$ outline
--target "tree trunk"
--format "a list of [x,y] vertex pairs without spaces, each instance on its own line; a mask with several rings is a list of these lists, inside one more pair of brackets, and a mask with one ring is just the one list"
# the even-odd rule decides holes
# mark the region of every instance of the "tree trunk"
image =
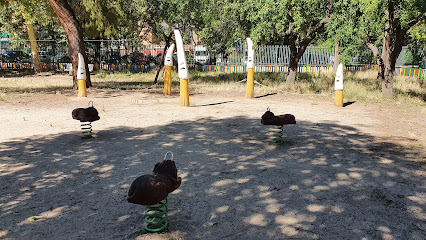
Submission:
[[[287,39],[289,43],[290,48],[289,72],[286,81],[286,85],[294,86],[296,78],[297,70],[298,63],[301,58],[309,45],[315,37],[318,31],[324,27],[328,23],[332,20],[327,16],[316,24],[309,27],[307,34],[300,42],[299,47],[300,48],[296,47],[296,42],[298,37],[294,35],[293,29],[290,26],[286,33]],[[290,21],[294,21],[291,16],[287,15]]]
[[[393,98],[393,93],[394,95],[393,89],[395,66],[396,62],[396,58],[394,59],[393,55],[396,54],[400,55],[399,54],[400,50],[397,54],[395,51],[397,51],[392,44],[393,41],[395,41],[395,37],[392,30],[389,30],[385,32],[384,44],[383,42],[383,44],[382,57],[384,65],[383,75],[382,84],[382,97],[390,99]],[[393,50],[392,52],[392,48],[394,48]]]
[[[340,62],[341,54],[340,56],[339,45],[339,41],[336,41],[334,51],[334,64],[332,74],[335,75],[337,71],[338,66]],[[333,81],[334,83],[334,80]]]
[[36,39],[34,32],[34,29],[32,24],[27,23],[28,35],[29,35],[30,43],[31,47],[32,59],[34,66],[35,71],[38,73],[43,71],[39,56],[38,51],[38,47]]
[[383,80],[384,78],[384,73],[385,69],[383,60],[379,53],[378,47],[373,43],[369,40],[367,40],[366,44],[371,51],[372,51],[375,58],[377,62],[378,68],[378,75],[377,77]]
[[388,18],[387,20],[385,34],[383,42],[382,58],[384,67],[384,77],[382,81],[382,98],[393,98],[394,91],[393,90],[395,70],[396,61],[402,49],[402,46],[404,42],[407,31],[419,21],[417,17],[413,17],[404,27],[402,27],[398,12],[399,10],[399,6],[395,6],[390,2],[386,11]]
[[394,93],[393,89],[394,81],[394,77],[395,67],[392,68],[391,66],[386,66],[385,69],[384,74],[384,78],[382,81],[382,97],[385,98],[389,99],[393,98]]
[[163,66],[164,62],[164,58],[167,50],[170,45],[172,33],[168,34],[170,35],[168,36],[163,33],[164,39],[166,44],[165,45],[164,50],[163,48],[163,53],[161,58],[160,63],[157,69],[157,72],[155,77],[154,82],[153,84],[157,84],[158,80],[158,77],[161,70]]
[[286,80],[286,84],[293,87],[295,84],[295,82],[297,74],[297,68],[299,59],[297,58],[298,54],[297,55],[298,51],[296,44],[296,39],[291,30],[289,29],[290,31],[288,35],[288,39],[290,51],[290,55],[288,73]]
[[[297,74],[297,70],[298,64],[299,59],[295,56],[297,52],[291,51],[290,54],[289,64],[288,75],[286,80],[286,84],[289,86],[294,86]],[[297,51],[296,49],[295,51]]]
[[83,38],[82,30],[78,21],[75,16],[73,11],[69,5],[66,0],[49,0],[49,2],[59,19],[63,27],[67,37],[68,45],[70,53],[70,57],[72,62],[73,72],[73,88],[77,90],[77,80],[78,58],[78,53],[82,54],[85,60],[86,78],[86,87],[88,88],[92,86],[90,79],[90,74],[88,66],[88,59],[85,53],[85,48]]

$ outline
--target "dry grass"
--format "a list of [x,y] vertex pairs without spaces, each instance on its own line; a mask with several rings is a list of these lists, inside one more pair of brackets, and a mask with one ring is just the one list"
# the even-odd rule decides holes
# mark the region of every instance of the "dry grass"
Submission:
[[[286,94],[290,93],[295,94],[312,94],[320,96],[331,96],[334,91],[334,76],[330,73],[318,73],[298,73],[295,86],[290,87],[285,83],[286,73],[255,73],[255,80],[258,84],[254,85],[256,94],[267,94],[272,92]],[[48,92],[72,88],[72,82],[69,75],[63,74],[55,74],[53,78],[51,73],[41,73],[43,74],[30,75],[22,77],[4,77],[0,78],[0,100],[2,100],[6,94],[15,93]],[[100,72],[92,75],[92,83],[95,88],[104,89],[136,90],[145,89],[162,89],[163,73],[160,73],[158,80],[159,84],[153,85],[156,73],[155,70],[147,73]],[[358,101],[366,103],[373,103],[383,101],[381,94],[381,82],[377,77],[377,73],[373,71],[366,71],[364,72],[346,72],[344,78],[345,87],[344,92],[345,101]],[[203,72],[190,71],[190,91],[245,91],[245,85],[246,73],[217,73],[211,72],[207,73]],[[424,105],[425,101],[426,91],[424,87],[424,82],[419,79],[406,77],[396,76],[394,85],[395,93],[395,98],[391,101],[399,101],[414,104]],[[173,91],[179,91],[178,73],[172,72],[173,84]]]
[[55,77],[49,77],[53,75],[50,73],[43,73],[39,74],[20,77],[15,78],[15,77],[4,78],[0,78],[0,91],[4,93],[11,92],[35,92],[52,91],[62,89],[67,89],[72,88],[72,81],[69,81],[70,78],[65,75],[55,75]]

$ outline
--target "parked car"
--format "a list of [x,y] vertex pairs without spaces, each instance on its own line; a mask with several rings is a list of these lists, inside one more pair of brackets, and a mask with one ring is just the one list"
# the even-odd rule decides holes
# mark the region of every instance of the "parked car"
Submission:
[[46,51],[39,51],[39,55],[40,61],[45,63],[52,62],[53,62],[53,56],[50,56],[52,55],[48,52]]
[[119,63],[131,63],[130,57],[131,56],[126,54],[121,56],[120,57]]
[[4,62],[31,62],[30,56],[26,54],[22,51],[7,51],[2,54],[1,59]]
[[120,58],[121,60],[120,54],[117,52],[112,52],[108,54],[106,61],[108,63],[120,63]]
[[61,56],[58,61],[60,63],[71,63],[71,59],[70,56],[66,55],[62,56]]
[[199,65],[210,65],[213,61],[212,62],[212,57],[208,52],[206,47],[198,45],[198,46],[195,47],[194,56],[194,64]]
[[143,54],[143,53],[138,52],[134,52],[130,54],[130,57],[131,63],[142,64],[149,64],[150,62],[149,57]]

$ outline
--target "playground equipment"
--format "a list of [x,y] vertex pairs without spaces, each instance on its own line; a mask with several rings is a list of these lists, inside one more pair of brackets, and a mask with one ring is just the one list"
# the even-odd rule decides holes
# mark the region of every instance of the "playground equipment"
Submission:
[[174,32],[176,44],[177,51],[178,67],[178,73],[180,80],[180,106],[190,106],[189,97],[188,76],[188,70],[185,56],[184,47],[181,35],[178,29],[175,29]]
[[78,70],[77,74],[78,86],[78,97],[87,97],[86,84],[86,72],[84,58],[82,54],[80,53],[78,53]]
[[343,107],[343,65],[341,64],[339,64],[336,72],[335,81],[335,94],[334,105],[338,107]]
[[93,101],[89,101],[89,107],[87,108],[78,108],[73,110],[72,113],[72,118],[80,121],[81,122],[81,126],[82,134],[81,138],[84,139],[92,138],[92,127],[91,123],[100,119],[98,112],[93,106]]
[[249,38],[247,38],[248,53],[247,64],[247,75],[246,94],[246,98],[253,98],[254,96],[254,69],[255,65],[254,60],[254,56],[253,43],[251,39]]
[[147,208],[145,212],[144,213],[146,217],[145,218],[145,224],[146,222],[145,230],[149,231],[150,232],[158,232],[163,230],[167,227],[168,223],[168,198],[166,197],[165,199],[158,204],[157,204],[153,206],[147,206]]
[[[181,184],[181,178],[177,176],[177,169],[174,161],[173,160],[173,153],[169,151],[165,155],[164,160],[156,164],[152,173],[141,176],[132,182],[129,190],[127,199],[129,203],[138,204],[147,206],[145,213],[145,222],[146,224],[145,229],[150,232],[158,232],[164,230],[168,224],[168,194],[178,188]],[[167,158],[169,154],[171,156],[169,160]]]
[[285,114],[277,116],[276,116],[271,112],[269,107],[268,107],[266,112],[262,115],[261,122],[264,125],[273,125],[278,127],[278,131],[274,134],[275,138],[273,138],[273,143],[279,145],[283,144],[284,143],[283,138],[283,125],[292,124],[296,124],[296,121],[294,115],[290,114]]
[[172,57],[175,46],[173,43],[168,49],[164,60],[165,70],[164,88],[163,91],[164,95],[171,95],[171,90],[172,80],[171,73],[171,69],[173,65],[173,57]]

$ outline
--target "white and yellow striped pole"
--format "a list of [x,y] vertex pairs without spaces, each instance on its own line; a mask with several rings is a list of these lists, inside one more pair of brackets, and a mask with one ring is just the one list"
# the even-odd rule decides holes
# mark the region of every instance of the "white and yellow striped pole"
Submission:
[[247,75],[246,94],[246,98],[253,98],[254,96],[254,69],[255,65],[254,60],[254,56],[253,43],[251,39],[249,38],[247,38],[248,53],[247,64]]
[[78,97],[87,97],[86,84],[86,72],[84,58],[82,54],[80,53],[78,53],[78,69],[77,73],[78,87]]
[[177,51],[178,65],[178,73],[180,80],[180,106],[190,106],[189,97],[188,76],[188,70],[185,55],[183,43],[181,35],[178,29],[175,29],[174,32],[176,44]]
[[173,65],[173,57],[172,57],[175,46],[173,43],[168,49],[164,60],[165,70],[164,88],[163,91],[164,95],[171,95],[171,90],[172,80],[171,73],[171,69]]
[[343,65],[341,64],[339,64],[336,72],[335,81],[335,94],[334,105],[338,107],[343,107]]

